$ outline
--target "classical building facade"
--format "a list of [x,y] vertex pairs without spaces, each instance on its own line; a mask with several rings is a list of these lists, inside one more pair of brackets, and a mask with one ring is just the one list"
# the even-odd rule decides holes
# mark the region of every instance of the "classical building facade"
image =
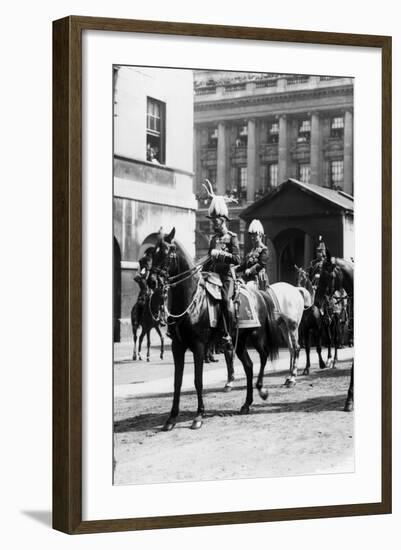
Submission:
[[123,66],[114,68],[114,188],[113,192],[114,246],[114,341],[131,338],[130,311],[137,299],[138,287],[133,278],[137,272],[139,259],[147,248],[154,244],[158,230],[162,226],[166,232],[175,226],[178,241],[191,255],[195,255],[195,212],[197,205],[193,191],[193,71]]
[[[201,185],[206,177],[210,180],[219,194],[231,196],[238,201],[238,205],[230,208],[232,229],[239,233],[241,245],[245,245],[247,221],[239,216],[245,207],[266,196],[290,178],[313,187],[322,187],[352,198],[353,194],[353,79],[342,77],[201,71],[194,71],[194,140],[195,192],[198,198],[197,227],[197,255],[201,256],[207,248],[207,235],[210,231],[205,201]],[[318,236],[310,235],[312,248]],[[324,236],[324,223],[318,229]],[[278,264],[273,272],[278,273]]]

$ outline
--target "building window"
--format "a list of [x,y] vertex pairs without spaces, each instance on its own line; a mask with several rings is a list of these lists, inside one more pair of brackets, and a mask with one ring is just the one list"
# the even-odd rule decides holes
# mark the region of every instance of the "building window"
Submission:
[[213,149],[217,149],[218,137],[218,131],[217,127],[212,128],[208,129],[208,148]]
[[268,143],[278,143],[279,139],[279,124],[276,122],[272,123],[271,123],[268,129],[268,134],[267,139]]
[[247,125],[242,125],[237,128],[237,136],[235,142],[235,146],[238,147],[245,147],[247,146],[248,138],[248,130]]
[[268,188],[270,188],[277,187],[278,183],[278,164],[269,164],[267,168],[268,168],[267,173],[267,178]]
[[303,120],[299,121],[298,132],[298,136],[297,141],[300,142],[309,142],[310,140],[311,126],[310,119],[305,119],[307,120]]
[[300,163],[298,166],[298,180],[304,183],[310,183],[310,165],[305,163]]
[[217,177],[217,168],[215,167],[208,167],[207,170],[207,178],[211,183],[213,187],[214,191],[215,190]]
[[148,97],[147,100],[147,128],[146,135],[147,139],[146,150],[147,155],[146,157],[148,161],[158,164],[165,164],[165,131],[166,109],[165,103]]
[[330,179],[331,187],[335,189],[344,187],[343,186],[344,175],[343,170],[343,160],[338,160],[334,161],[331,161],[330,166]]
[[238,167],[237,180],[238,197],[240,201],[245,200],[246,200],[247,194],[247,167],[245,166]]
[[330,136],[334,138],[342,138],[344,133],[344,118],[342,117],[333,117],[331,120],[330,132]]

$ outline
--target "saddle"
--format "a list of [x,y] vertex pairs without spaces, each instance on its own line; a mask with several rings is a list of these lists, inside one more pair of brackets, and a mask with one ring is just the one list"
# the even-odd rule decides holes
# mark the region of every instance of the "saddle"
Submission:
[[[246,286],[237,279],[233,298],[235,322],[237,328],[245,328],[260,327],[260,323],[257,314],[255,301],[253,295]],[[222,299],[222,283],[218,274],[211,272],[205,272],[201,274],[203,278],[201,283],[204,287],[206,291],[206,296],[209,318],[209,323],[211,328],[216,328],[218,323],[220,308],[220,303]]]
[[207,294],[213,298],[213,299],[218,301],[222,300],[222,294],[221,289],[223,285],[220,278],[218,274],[213,272],[202,272],[203,282],[203,286],[205,287]]

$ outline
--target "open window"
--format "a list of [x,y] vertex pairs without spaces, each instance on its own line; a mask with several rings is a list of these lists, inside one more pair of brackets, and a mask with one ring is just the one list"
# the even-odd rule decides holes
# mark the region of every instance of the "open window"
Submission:
[[165,164],[165,139],[166,105],[162,102],[149,97],[147,99],[147,117],[146,140],[146,157],[148,161],[157,164]]
[[309,143],[310,141],[311,129],[311,123],[309,119],[306,119],[299,121],[298,132],[298,136],[297,141],[300,142],[304,142]]

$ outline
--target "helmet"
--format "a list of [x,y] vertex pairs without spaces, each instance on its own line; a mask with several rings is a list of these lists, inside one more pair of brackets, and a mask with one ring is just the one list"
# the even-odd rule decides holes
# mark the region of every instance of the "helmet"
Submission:
[[209,180],[205,179],[206,184],[203,184],[207,192],[208,196],[212,199],[210,205],[208,209],[208,213],[207,217],[210,219],[220,218],[224,218],[225,220],[230,221],[228,214],[227,202],[228,198],[220,195],[215,195],[213,191],[212,185]]
[[255,234],[264,235],[264,229],[261,223],[258,219],[254,219],[250,224],[248,229],[248,233]]
[[322,254],[326,254],[326,246],[323,240],[321,235],[319,235],[319,243],[316,249],[316,250],[321,252]]

